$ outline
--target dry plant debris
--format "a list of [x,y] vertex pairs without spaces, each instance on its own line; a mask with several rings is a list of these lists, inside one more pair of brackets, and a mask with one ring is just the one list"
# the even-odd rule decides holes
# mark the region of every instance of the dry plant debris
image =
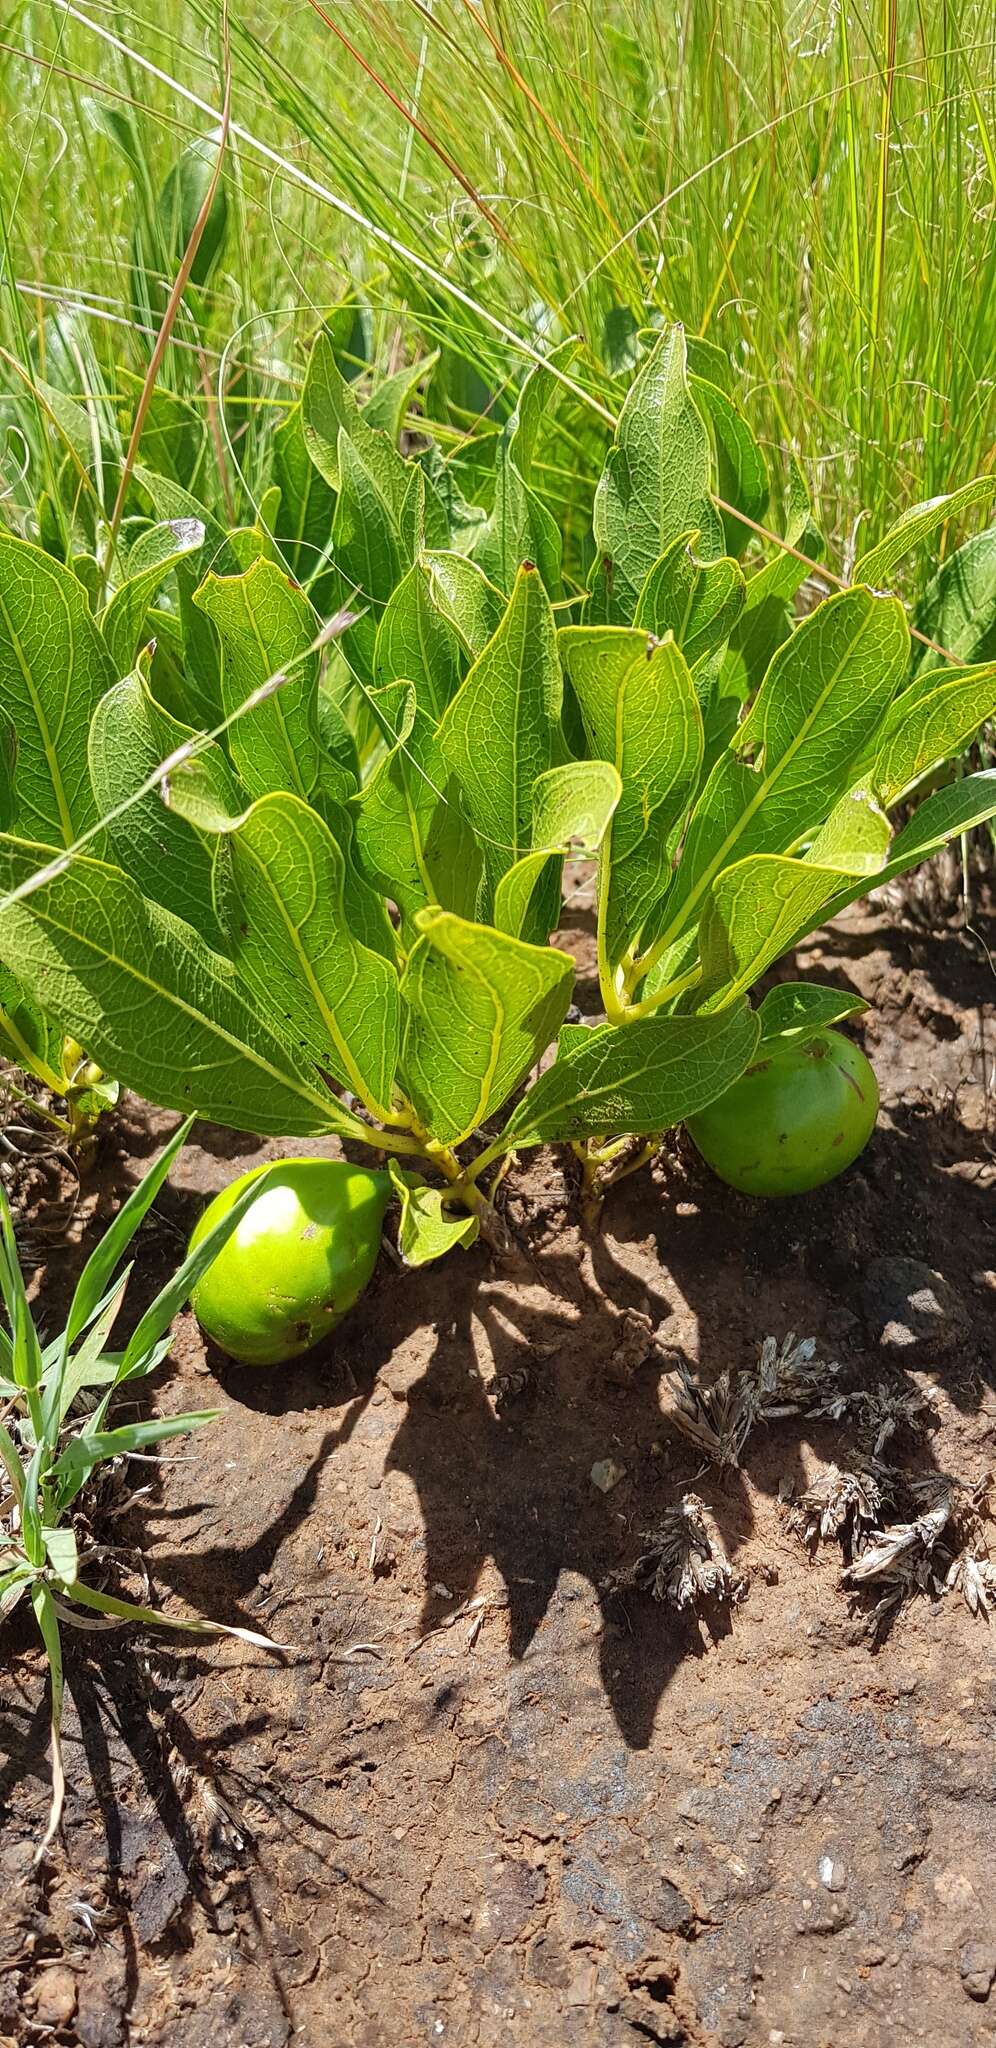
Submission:
[[849,1398],[833,1385],[840,1366],[817,1355],[815,1338],[797,1339],[791,1331],[780,1346],[774,1337],[765,1337],[755,1364],[743,1369],[727,1368],[710,1384],[704,1386],[684,1363],[666,1377],[663,1388],[669,1419],[713,1462],[738,1468],[746,1441],[755,1425],[798,1415],[841,1417]]
[[604,1583],[606,1590],[618,1592],[629,1590],[649,1591],[655,1600],[679,1610],[712,1602],[734,1606],[746,1590],[744,1579],[731,1566],[715,1527],[708,1522],[704,1504],[693,1492],[686,1492],[675,1506],[666,1509],[655,1530],[643,1533],[644,1550],[631,1565],[611,1574]]
[[[996,1564],[989,1558],[986,1530],[993,1522],[990,1475],[973,1488],[951,1475],[937,1471],[914,1479],[877,1462],[872,1470],[849,1472],[830,1464],[789,1507],[788,1523],[811,1548],[819,1541],[838,1540],[846,1556],[842,1582],[853,1592],[868,1591],[879,1595],[868,1619],[871,1632],[875,1635],[903,1604],[922,1593],[936,1598],[960,1590],[971,1613],[988,1619],[991,1601],[996,1605]],[[884,1509],[902,1502],[908,1507],[905,1519],[885,1520]]]
[[874,1530],[881,1527],[881,1517],[889,1476],[885,1470],[845,1471],[830,1463],[792,1503],[788,1515],[788,1524],[811,1550],[820,1542],[838,1539],[849,1560],[862,1554]]

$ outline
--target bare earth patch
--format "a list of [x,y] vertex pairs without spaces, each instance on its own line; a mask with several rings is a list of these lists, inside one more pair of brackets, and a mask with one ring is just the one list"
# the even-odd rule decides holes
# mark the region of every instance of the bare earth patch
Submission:
[[[962,1539],[942,1532],[919,1582],[882,1604],[887,1585],[860,1572],[860,1506],[814,1530],[838,1473],[879,1476],[883,1528],[930,1509],[951,1479],[976,1500],[995,1461],[993,1333],[993,972],[975,940],[901,932],[866,914],[815,940],[799,965],[875,1001],[864,1040],[882,1081],[883,1117],[867,1154],[839,1183],[794,1205],[757,1205],[720,1187],[684,1145],[609,1194],[597,1243],[579,1237],[571,1173],[557,1154],[511,1176],[507,1211],[523,1255],[500,1267],[481,1246],[421,1275],[383,1261],[373,1287],[327,1349],[301,1365],[254,1376],[207,1357],[189,1314],[154,1398],[166,1411],[222,1401],[221,1421],[163,1465],[131,1468],[131,1488],[150,1488],[100,1534],[143,1555],[158,1599],[262,1630],[293,1646],[281,1660],[238,1645],[75,1633],[70,1646],[65,1847],[31,1873],[48,1794],[41,1668],[26,1628],[10,1629],[0,1721],[0,2038],[227,2048],[415,2043],[506,2044],[785,2044],[785,2048],[990,2048],[996,2040],[996,1943],[992,1921],[996,1706],[992,1626],[945,1577]],[[734,1463],[716,1461],[672,1420],[679,1367],[702,1385],[755,1368],[764,1337],[813,1336],[844,1410],[758,1418]],[[175,1255],[208,1190],[277,1149],[202,1131],[142,1237],[140,1279],[151,1290]],[[173,1121],[131,1106],[78,1225],[118,1198]],[[690,1490],[699,1578],[683,1600],[669,1563]],[[63,1289],[80,1257],[79,1234],[49,1252],[49,1285]],[[983,1508],[973,1557],[996,1543]]]

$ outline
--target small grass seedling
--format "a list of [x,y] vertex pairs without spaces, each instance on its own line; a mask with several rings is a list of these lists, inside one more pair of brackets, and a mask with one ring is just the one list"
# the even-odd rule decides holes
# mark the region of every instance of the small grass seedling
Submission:
[[259,1190],[256,1181],[183,1261],[141,1317],[123,1350],[109,1349],[111,1334],[122,1307],[133,1265],[121,1263],[191,1129],[191,1117],[181,1125],[103,1235],[80,1275],[63,1329],[44,1344],[29,1305],[6,1194],[0,1187],[0,1288],[10,1334],[0,1329],[0,1454],[6,1478],[5,1496],[0,1499],[0,1618],[6,1618],[24,1596],[30,1600],[48,1662],[51,1693],[52,1793],[48,1822],[37,1853],[42,1858],[58,1830],[66,1791],[61,1736],[64,1685],[61,1625],[86,1625],[82,1614],[203,1634],[224,1633],[272,1650],[278,1646],[249,1630],[172,1615],[116,1597],[89,1581],[87,1549],[75,1526],[86,1487],[100,1467],[202,1427],[217,1416],[215,1409],[108,1426],[108,1412],[113,1396],[126,1384],[145,1378],[169,1354],[172,1320]]

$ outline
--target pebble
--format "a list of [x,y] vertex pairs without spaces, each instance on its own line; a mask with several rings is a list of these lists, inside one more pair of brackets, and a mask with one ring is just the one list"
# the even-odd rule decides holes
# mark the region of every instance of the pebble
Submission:
[[905,1350],[928,1343],[936,1347],[953,1343],[966,1318],[960,1299],[943,1275],[920,1260],[904,1257],[882,1257],[874,1259],[866,1270],[862,1287],[863,1306],[870,1323],[877,1329],[879,1345],[890,1350]]
[[832,1892],[839,1892],[845,1888],[847,1881],[846,1869],[843,1863],[828,1854],[824,1854],[819,1858],[818,1873],[820,1880],[826,1889]]
[[625,1476],[625,1469],[609,1457],[595,1463],[592,1467],[590,1477],[594,1486],[605,1495],[614,1489]]
[[966,1994],[978,2003],[988,2000],[993,1985],[996,1980],[996,1946],[989,1943],[971,1942],[964,1945],[960,1953],[959,1964],[961,1980]]
[[74,2017],[77,2005],[77,1985],[73,1972],[64,1966],[54,1966],[44,1971],[38,1978],[34,1993],[34,2017],[38,2023],[52,2027],[66,2026]]

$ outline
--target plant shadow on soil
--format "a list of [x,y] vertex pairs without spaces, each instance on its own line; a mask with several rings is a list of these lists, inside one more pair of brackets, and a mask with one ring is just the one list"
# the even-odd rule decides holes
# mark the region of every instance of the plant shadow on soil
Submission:
[[[599,1683],[626,1745],[648,1747],[660,1701],[682,1660],[702,1657],[731,1624],[720,1609],[696,1619],[608,1587],[610,1576],[632,1563],[663,1512],[691,1484],[705,1501],[734,1564],[756,1531],[754,1503],[788,1479],[802,1485],[813,1462],[861,1462],[854,1425],[793,1420],[755,1431],[744,1459],[750,1474],[706,1466],[661,1414],[660,1377],[680,1359],[710,1375],[750,1361],[764,1335],[807,1334],[844,1367],[844,1384],[884,1382],[900,1391],[925,1373],[965,1417],[996,1378],[988,1336],[992,1298],[976,1284],[991,1258],[991,1138],[962,1116],[960,1095],[930,1064],[945,1032],[921,1014],[894,1054],[921,1059],[924,1096],[897,1085],[872,1146],[849,1175],[800,1203],[757,1205],[719,1187],[685,1146],[609,1195],[601,1237],[585,1248],[556,1170],[528,1161],[509,1195],[521,1255],[502,1268],[479,1247],[423,1274],[383,1269],[336,1341],[277,1375],[250,1376],[210,1352],[207,1361],[236,1413],[247,1497],[260,1464],[285,1457],[284,1417],[299,1418],[301,1454],[276,1513],[247,1512],[252,1541],[204,1541],[220,1472],[181,1491],[163,1468],[152,1497],[119,1526],[135,1549],[153,1549],[154,1600],[175,1594],[191,1611],[266,1630],[258,1592],[310,1519],[327,1524],[333,1475],[350,1478],[348,1512],[370,1506],[354,1468],[377,1390],[387,1384],[399,1419],[378,1454],[385,1475],[404,1474],[416,1490],[422,1532],[405,1572],[423,1583],[416,1647],[475,1595],[490,1560],[503,1584],[512,1659],[543,1661],[542,1627],[554,1600],[576,1601],[578,1639],[587,1624],[584,1580],[599,1598]],[[260,1704],[212,1714],[210,1733],[194,1733],[187,1704],[218,1681],[218,1656],[183,1647],[68,1634],[70,1800],[81,1813],[91,1792],[102,1817],[109,1902],[128,1926],[128,2006],[138,1977],[134,1936],[154,1939],[187,1886],[210,1912],[213,1859],[227,1868],[223,1823],[198,1842],[177,1786],[176,1768],[240,1797],[235,1753],[252,1728],[265,1744],[275,1718]],[[188,1184],[169,1186],[144,1231],[129,1313],[136,1316],[170,1269],[205,1196],[229,1170],[257,1162],[258,1144],[206,1129],[193,1140]],[[898,1353],[881,1348],[866,1290],[869,1264],[885,1259],[916,1259],[945,1273],[963,1310],[939,1336]],[[33,1684],[1,1717],[10,1754],[0,1777],[0,1815],[10,1813],[26,1780],[39,1800],[47,1772],[48,1716]],[[139,1820],[121,1811],[132,1764],[148,1792],[147,1856],[161,1865],[141,1913],[128,1897]],[[107,1167],[116,1199],[167,1133],[138,1109],[121,1125],[124,1154]],[[304,1662],[344,1647],[334,1593],[304,1590],[296,1619],[325,1603],[331,1618],[315,1643],[282,1614],[274,1633],[301,1641]],[[176,1369],[180,1406],[211,1398],[190,1328],[152,1392],[158,1397]],[[662,1349],[628,1375],[616,1366],[627,1309],[649,1317]],[[861,986],[862,939],[852,932],[838,948],[823,935],[822,977]],[[923,1474],[938,1469],[927,1432],[896,1443],[894,1461]],[[610,1457],[626,1470],[619,1488],[603,1496],[592,1484],[592,1466]],[[283,1785],[278,1795],[283,1824],[315,1823]],[[961,1017],[973,1018],[986,987],[966,989],[962,961]],[[942,945],[929,977],[943,988],[951,960]],[[14,1655],[31,1640],[23,1615],[12,1629]],[[927,940],[895,940],[919,965]],[[411,1653],[393,1637],[384,1647],[390,1661]],[[52,1260],[56,1293],[72,1281]]]
[[[945,1333],[946,1350],[921,1341],[898,1358],[869,1342],[862,1289],[869,1258],[911,1257],[951,1269],[943,1251],[957,1243],[962,1270],[986,1241],[991,1192],[947,1173],[949,1160],[987,1159],[984,1135],[963,1126],[954,1103],[939,1117],[900,1106],[860,1168],[799,1204],[756,1205],[716,1186],[689,1156],[672,1158],[664,1192],[647,1174],[612,1192],[602,1233],[587,1252],[572,1231],[504,1270],[479,1249],[451,1260],[448,1271],[384,1276],[352,1319],[351,1364],[343,1367],[335,1339],[313,1358],[257,1380],[214,1353],[209,1361],[225,1393],[266,1431],[268,1418],[336,1410],[281,1510],[244,1549],[173,1550],[156,1555],[156,1575],[193,1608],[259,1626],[243,1603],[317,1504],[327,1466],[348,1446],[389,1363],[420,1331],[432,1330],[432,1354],[405,1390],[384,1470],[408,1475],[417,1492],[424,1533],[423,1632],[439,1626],[439,1584],[469,1600],[490,1558],[505,1584],[511,1656],[526,1657],[564,1575],[589,1580],[601,1604],[600,1667],[603,1688],[627,1745],[647,1746],[660,1698],[681,1658],[702,1655],[730,1625],[722,1609],[696,1619],[607,1589],[609,1575],[636,1557],[661,1510],[691,1483],[706,1501],[733,1562],[754,1527],[744,1474],[708,1466],[666,1423],[658,1396],[662,1374],[680,1360],[710,1373],[751,1360],[763,1335],[814,1334],[822,1354],[842,1361],[845,1385],[883,1380],[896,1390],[925,1370],[963,1413],[973,1411],[994,1367],[983,1340],[986,1307]],[[805,1485],[804,1444],[823,1462],[860,1456],[850,1427],[797,1419],[754,1434],[747,1453],[751,1485],[773,1495],[784,1480]],[[662,1350],[621,1378],[614,1365],[627,1308],[649,1316]],[[624,1466],[628,1483],[617,1496],[595,1493],[591,1468],[608,1457]],[[929,1435],[901,1444],[904,1460],[932,1470]]]

